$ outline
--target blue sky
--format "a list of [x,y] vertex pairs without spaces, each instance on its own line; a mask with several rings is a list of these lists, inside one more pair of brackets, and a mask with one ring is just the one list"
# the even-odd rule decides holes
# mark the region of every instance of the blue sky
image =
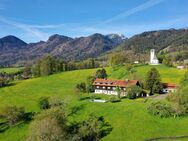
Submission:
[[146,31],[163,29],[178,28],[188,28],[188,0],[0,0],[0,37],[8,35],[14,35],[22,39],[27,42],[36,42],[42,40],[47,40],[50,35],[55,34],[59,34],[68,36],[73,37],[85,36],[90,35],[94,33],[100,33],[105,34],[114,33],[123,34],[128,37],[130,37],[136,34]]

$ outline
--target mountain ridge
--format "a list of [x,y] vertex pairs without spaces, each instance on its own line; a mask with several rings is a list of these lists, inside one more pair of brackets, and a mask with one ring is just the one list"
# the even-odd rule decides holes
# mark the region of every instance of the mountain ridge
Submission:
[[[65,60],[66,61],[79,60],[83,60],[88,58],[92,58],[115,47],[124,41],[120,36],[115,39],[111,39],[104,35],[97,33],[86,37],[73,38],[66,36],[55,34],[49,37],[50,38],[46,41],[42,41],[35,43],[30,43],[28,44],[23,41],[20,39],[14,36],[8,36],[1,38],[0,39],[0,43],[3,42],[3,44],[6,40],[7,42],[6,50],[2,43],[2,47],[0,49],[0,65],[3,66],[10,66],[14,64],[23,65],[28,63],[32,63],[44,56],[44,55],[49,54],[54,55],[52,56],[58,57]],[[8,43],[12,41],[13,40],[16,44],[17,42],[20,43],[15,45]],[[16,46],[16,48],[12,49],[12,46]]]
[[[9,36],[8,37],[0,38],[0,65],[3,66],[20,65],[24,65],[28,63],[32,63],[39,59],[45,55],[50,54],[55,57],[62,59],[66,61],[79,61],[84,60],[90,58],[99,58],[102,54],[106,59],[105,54],[109,56],[114,53],[120,52],[128,57],[134,56],[132,60],[136,60],[138,55],[138,57],[147,60],[149,53],[150,49],[155,49],[157,54],[170,55],[174,61],[182,61],[188,59],[188,29],[170,29],[168,30],[159,30],[143,32],[143,33],[135,35],[131,38],[127,38],[121,35],[116,34],[112,34],[104,35],[97,33],[85,37],[73,38],[61,35],[55,34],[49,37],[48,41],[42,41],[35,43],[30,43],[28,44],[21,40],[16,37]],[[5,43],[5,47],[3,46],[2,42]],[[7,43],[6,44],[7,39],[9,39]],[[11,39],[7,38],[11,37]]]

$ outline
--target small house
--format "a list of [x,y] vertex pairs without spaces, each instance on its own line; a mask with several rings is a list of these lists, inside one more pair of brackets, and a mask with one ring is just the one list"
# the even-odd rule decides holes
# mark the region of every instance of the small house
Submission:
[[162,83],[163,89],[163,93],[167,93],[165,94],[170,93],[175,93],[177,90],[177,85],[172,83]]

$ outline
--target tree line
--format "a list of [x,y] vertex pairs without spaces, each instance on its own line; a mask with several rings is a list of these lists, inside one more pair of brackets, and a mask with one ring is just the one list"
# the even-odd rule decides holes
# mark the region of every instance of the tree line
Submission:
[[52,55],[48,55],[46,56],[45,56],[32,65],[28,65],[19,71],[14,73],[8,73],[4,72],[0,73],[0,87],[3,87],[8,85],[15,80],[17,80],[28,79],[32,77],[36,77],[45,76],[60,72],[75,70],[84,69],[88,69],[97,68],[100,66],[99,62],[94,59],[88,59],[81,62],[72,62],[74,61],[67,62],[60,59],[57,59],[51,56]]
[[10,73],[2,72],[0,74],[0,87],[4,87],[9,85],[15,80],[20,80],[24,78],[22,76],[23,70],[21,70],[19,71],[14,73]]
[[74,61],[67,62],[60,59],[57,59],[49,55],[47,56],[46,56],[41,59],[34,64],[31,69],[34,76],[44,76],[59,72],[75,70],[82,69],[86,69],[95,68],[99,67],[99,63],[93,59],[89,59],[81,62],[72,62]]

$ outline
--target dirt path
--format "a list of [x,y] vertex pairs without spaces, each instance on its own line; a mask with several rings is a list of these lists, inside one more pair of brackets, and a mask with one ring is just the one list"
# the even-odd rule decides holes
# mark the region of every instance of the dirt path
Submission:
[[167,94],[160,94],[160,95],[148,97],[149,99],[160,100],[164,100],[167,96]]

